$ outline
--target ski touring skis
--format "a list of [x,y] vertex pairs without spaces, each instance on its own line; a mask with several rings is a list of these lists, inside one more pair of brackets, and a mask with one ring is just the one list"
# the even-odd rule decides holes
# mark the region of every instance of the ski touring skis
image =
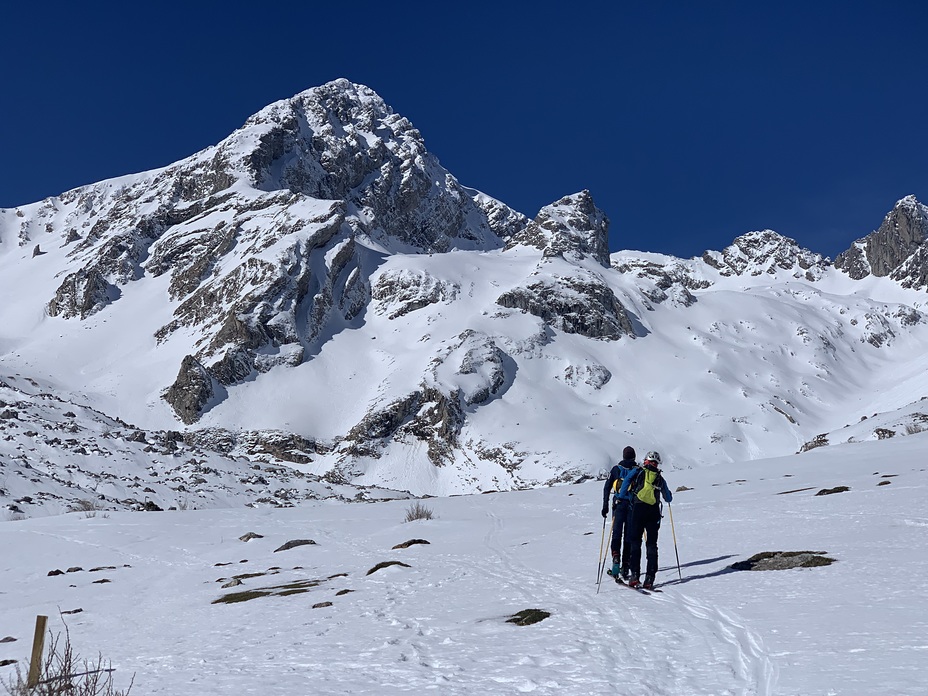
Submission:
[[645,595],[649,595],[653,592],[663,592],[663,590],[653,587],[647,589],[640,585],[636,586],[631,586],[619,576],[613,576],[611,569],[607,569],[606,574],[613,578],[617,585],[621,585]]
[[628,588],[637,592],[644,595],[650,595],[651,591],[647,590],[640,586],[633,586],[623,582],[619,584],[621,584]]

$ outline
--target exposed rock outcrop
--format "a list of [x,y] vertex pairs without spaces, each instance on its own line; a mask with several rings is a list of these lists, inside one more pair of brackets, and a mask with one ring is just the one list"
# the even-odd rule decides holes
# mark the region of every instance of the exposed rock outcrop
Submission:
[[817,280],[828,265],[828,260],[818,254],[802,248],[792,239],[783,236],[771,230],[764,230],[745,234],[735,239],[731,245],[721,252],[709,251],[705,252],[702,258],[704,262],[716,269],[724,276],[774,274],[779,270],[793,271],[794,277],[803,277],[811,281]]
[[599,390],[611,380],[613,374],[605,367],[598,364],[587,364],[585,365],[569,365],[565,368],[562,379],[567,384],[572,387],[576,387],[582,384],[586,384],[595,390]]
[[577,273],[576,275],[536,281],[503,293],[496,300],[501,306],[522,310],[540,318],[548,325],[563,332],[578,334],[591,338],[616,340],[625,335],[634,336],[634,328],[625,309],[613,292],[602,280],[590,274]]
[[412,393],[370,413],[359,423],[351,429],[345,438],[350,444],[346,451],[349,455],[379,456],[378,446],[383,446],[389,440],[403,441],[412,438],[427,443],[427,456],[433,465],[440,466],[446,463],[457,444],[457,438],[465,421],[460,392],[456,391],[449,395],[433,387],[424,386],[421,390]]
[[432,360],[427,375],[428,384],[449,394],[454,393],[461,399],[464,406],[475,406],[485,403],[493,397],[501,394],[507,378],[506,371],[506,362],[511,360],[492,338],[483,332],[467,329],[460,334]]
[[867,236],[854,242],[850,248],[836,258],[835,267],[845,271],[852,279],[859,280],[872,274],[878,277],[890,276],[905,287],[922,289],[928,287],[928,207],[918,202],[914,195],[910,195],[898,201],[886,216],[878,229]]
[[609,221],[605,214],[595,206],[589,191],[585,190],[579,193],[565,197],[542,209],[534,219],[520,231],[515,233],[506,245],[507,250],[519,244],[534,247],[543,252],[546,257],[558,256],[576,259],[589,256],[605,267],[609,267],[608,233]]
[[610,263],[608,249],[608,219],[595,205],[588,191],[582,191],[543,208],[532,222],[510,239],[506,246],[507,251],[522,245],[542,250],[545,261],[557,257],[569,262],[568,272],[553,273],[543,262],[538,268],[547,270],[539,280],[531,280],[501,294],[495,301],[501,306],[524,311],[540,318],[549,326],[561,331],[598,339],[615,340],[624,335],[634,335],[634,329],[624,307],[600,275],[583,267],[581,262],[589,257],[608,269]]
[[454,301],[461,289],[456,283],[439,279],[424,271],[414,271],[402,269],[396,269],[385,272],[378,277],[372,291],[372,297],[375,302],[374,310],[376,314],[386,315],[394,319],[436,303]]
[[214,395],[213,383],[210,375],[204,367],[191,355],[187,355],[183,360],[176,380],[165,392],[164,398],[173,408],[183,422],[187,424],[195,422],[199,417],[201,410]]
[[47,309],[49,316],[59,316],[65,319],[76,318],[84,319],[98,311],[107,305],[115,294],[114,288],[107,282],[99,271],[94,269],[87,270],[82,269],[74,273],[68,275],[59,287],[54,298],[48,304]]
[[273,551],[276,553],[277,552],[289,550],[300,546],[311,545],[316,545],[315,541],[311,539],[297,539],[288,541]]

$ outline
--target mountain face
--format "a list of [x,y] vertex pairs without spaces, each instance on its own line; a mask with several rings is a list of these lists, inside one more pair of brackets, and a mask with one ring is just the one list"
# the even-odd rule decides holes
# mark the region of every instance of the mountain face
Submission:
[[370,300],[369,278],[376,252],[444,252],[460,248],[492,249],[523,222],[523,216],[484,196],[472,198],[425,148],[421,136],[406,119],[393,113],[372,90],[341,80],[266,107],[222,143],[161,171],[78,189],[17,213],[12,226],[20,244],[58,244],[64,257],[57,288],[46,305],[48,316],[80,321],[118,301],[127,285],[165,276],[169,279],[163,301],[177,303],[171,319],[154,332],[158,343],[168,342],[178,332],[194,335],[193,350],[179,363],[176,379],[163,395],[184,424],[196,421],[204,406],[228,387],[279,365],[299,365],[325,334],[352,323]]
[[928,289],[928,207],[918,202],[914,196],[908,196],[898,201],[887,215],[878,229],[867,236],[856,241],[851,248],[839,255],[835,262],[835,267],[846,271],[850,277],[859,280],[871,274],[878,277],[890,277],[900,283],[905,288]]
[[[76,413],[66,427],[104,428],[121,440],[183,443],[209,469],[239,476],[242,460],[279,469],[283,478],[313,483],[281,497],[264,490],[256,499],[284,504],[295,496],[369,499],[373,489],[438,494],[525,487],[582,479],[609,465],[624,445],[663,450],[670,465],[688,466],[719,458],[736,460],[796,451],[818,437],[840,442],[843,427],[886,412],[886,430],[918,417],[924,344],[928,329],[923,312],[928,209],[910,197],[899,202],[880,227],[831,263],[772,230],[746,233],[725,249],[687,260],[636,252],[608,253],[608,220],[587,191],[565,196],[528,218],[483,193],[462,186],[426,149],[420,133],[367,88],[340,79],[264,108],[221,143],[162,169],[93,184],[0,215],[0,363],[8,417],[0,462],[15,466],[22,496],[23,463],[41,459],[43,476],[84,491],[96,490],[105,471],[115,449],[78,444],[88,454],[77,457],[47,425],[68,420],[36,406],[44,397],[13,388],[31,378],[53,402]],[[193,494],[204,504],[221,504],[223,492],[200,474]],[[121,454],[129,469],[165,452],[142,445]],[[157,504],[177,503],[177,489],[148,486]],[[105,495],[111,505],[134,498],[122,484]],[[869,275],[879,276],[864,295],[848,286]],[[69,467],[92,473],[77,481]],[[0,498],[15,489],[0,482]]]

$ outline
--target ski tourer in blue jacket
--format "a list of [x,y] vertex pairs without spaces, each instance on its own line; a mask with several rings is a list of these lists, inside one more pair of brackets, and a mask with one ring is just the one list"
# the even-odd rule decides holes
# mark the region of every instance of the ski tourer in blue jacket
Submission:
[[629,558],[628,543],[623,545],[622,541],[627,532],[627,519],[630,506],[630,497],[627,492],[624,496],[619,491],[630,472],[639,470],[635,460],[636,454],[634,448],[628,446],[623,449],[623,459],[612,468],[604,486],[602,515],[605,519],[608,515],[610,495],[613,499],[613,517],[611,543],[613,562],[611,573],[614,577],[619,577],[623,570],[627,573]]

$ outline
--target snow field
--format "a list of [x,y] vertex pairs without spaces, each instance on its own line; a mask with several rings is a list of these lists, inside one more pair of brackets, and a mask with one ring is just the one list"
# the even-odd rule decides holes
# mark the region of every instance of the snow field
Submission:
[[[923,434],[901,440],[844,445],[779,459],[665,472],[670,486],[692,488],[676,494],[673,510],[683,581],[679,582],[667,508],[660,534],[662,592],[645,597],[615,585],[606,575],[597,595],[595,581],[602,532],[602,481],[529,491],[423,500],[436,519],[403,523],[408,501],[353,505],[318,503],[290,510],[245,509],[48,517],[0,524],[4,563],[0,567],[0,633],[19,639],[0,646],[0,657],[26,661],[35,614],[48,613],[52,630],[61,630],[60,610],[84,609],[66,618],[75,647],[89,657],[100,651],[117,667],[117,684],[134,672],[139,694],[318,694],[435,692],[445,694],[919,694],[928,634],[923,598],[928,586],[924,548],[928,516]],[[765,550],[822,550],[838,562],[823,568],[762,572],[733,572],[729,564]],[[306,593],[264,597],[234,604],[210,604],[225,593],[278,586],[306,579],[324,580]],[[550,619],[524,628],[505,623],[506,617],[529,607],[550,611]],[[242,586],[222,590],[218,579],[273,569],[277,573],[245,578]],[[287,540],[308,538],[318,543],[274,553]],[[375,564],[393,560],[409,564],[364,575]],[[848,485],[847,493],[815,497],[817,489]],[[48,578],[48,570],[73,566],[86,570]],[[415,537],[431,543],[394,550],[390,547]],[[265,536],[245,543],[237,538],[250,530]],[[96,565],[116,568],[89,573]]]

